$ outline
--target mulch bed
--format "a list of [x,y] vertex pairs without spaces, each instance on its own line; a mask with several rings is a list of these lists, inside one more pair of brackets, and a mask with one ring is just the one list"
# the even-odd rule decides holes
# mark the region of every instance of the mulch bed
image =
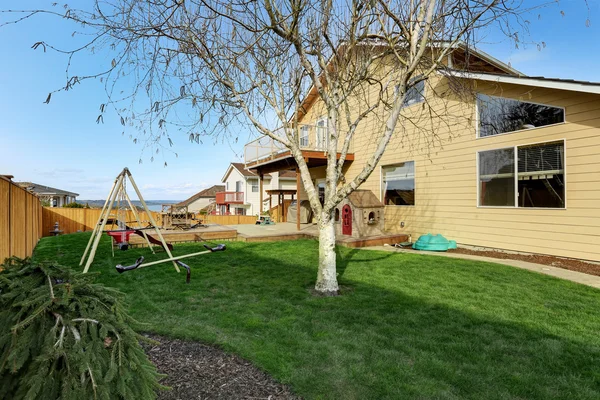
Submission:
[[475,250],[463,248],[457,248],[459,249],[448,250],[449,253],[456,253],[465,254],[488,257],[502,259],[507,259],[518,260],[545,265],[561,268],[593,275],[600,276],[600,264],[597,264],[580,260],[563,258],[545,255],[529,254],[519,254],[511,253],[495,250]]
[[156,365],[159,372],[168,375],[160,382],[164,385],[171,387],[171,391],[160,391],[157,398],[163,400],[220,399],[263,399],[267,400],[300,399],[287,387],[276,381],[264,372],[239,356],[227,353],[220,349],[197,342],[172,339],[146,333],[146,336],[159,342],[159,345],[153,345],[143,344],[149,359]]

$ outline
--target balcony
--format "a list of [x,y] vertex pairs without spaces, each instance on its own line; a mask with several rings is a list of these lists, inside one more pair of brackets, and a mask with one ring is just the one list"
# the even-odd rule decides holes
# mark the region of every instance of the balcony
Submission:
[[244,204],[244,192],[231,192],[225,191],[227,192],[216,192],[216,202],[218,205],[233,204]]
[[[265,173],[291,168],[296,166],[296,162],[290,151],[282,144],[267,136],[261,136],[261,137],[245,145],[244,151],[245,163],[246,168]],[[325,126],[307,125],[301,125],[299,132],[299,146],[309,167],[321,166],[326,164],[327,156],[327,129]],[[353,147],[352,141],[345,161],[350,162],[354,160]],[[283,131],[280,129],[279,134],[283,135]],[[340,152],[336,155],[339,159]]]

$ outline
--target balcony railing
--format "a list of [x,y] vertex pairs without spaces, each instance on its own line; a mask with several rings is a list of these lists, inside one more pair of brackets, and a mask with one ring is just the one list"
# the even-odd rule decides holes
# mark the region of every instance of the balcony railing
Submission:
[[[245,164],[269,160],[274,158],[278,155],[289,151],[289,149],[279,142],[267,136],[262,136],[244,146]],[[314,151],[321,151],[325,152],[327,149],[327,130],[326,126],[314,125],[302,125],[298,132],[298,143],[301,150]],[[281,130],[275,133],[283,136],[284,132]],[[349,151],[352,154],[352,142]]]
[[216,203],[220,205],[222,204],[243,203],[244,201],[244,193],[242,192],[229,192],[225,191],[227,192],[217,192],[216,195]]

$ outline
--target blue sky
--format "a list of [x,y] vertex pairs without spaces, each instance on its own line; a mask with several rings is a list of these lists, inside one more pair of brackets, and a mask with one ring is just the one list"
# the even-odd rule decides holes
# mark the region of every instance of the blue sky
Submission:
[[[106,114],[104,124],[96,124],[99,106],[105,99],[100,83],[89,81],[68,92],[54,95],[49,105],[43,103],[48,93],[64,83],[66,60],[60,55],[30,48],[33,43],[43,40],[59,44],[69,42],[72,29],[56,19],[39,18],[17,25],[0,28],[0,89],[0,174],[12,174],[17,181],[30,181],[79,193],[81,199],[98,199],[106,196],[115,177],[125,166],[129,167],[145,198],[171,200],[183,199],[213,184],[219,183],[230,161],[241,161],[243,146],[251,133],[243,132],[237,144],[221,137],[201,145],[189,143],[186,135],[171,134],[175,144],[172,149],[179,157],[167,151],[157,155],[154,162],[150,162],[148,153],[141,144],[135,144],[128,138],[129,132],[122,136],[123,128],[114,114]],[[545,41],[546,47],[539,51],[534,44],[515,49],[514,45],[493,31],[481,37],[481,49],[528,75],[576,79],[600,82],[600,0],[588,0],[589,14],[584,0],[565,0],[531,15],[530,41]],[[50,1],[1,0],[0,9],[32,8],[49,5]],[[111,60],[102,54],[75,59],[74,66],[83,70]],[[588,16],[592,25],[586,27]],[[6,15],[0,15],[0,20],[6,20]],[[144,164],[137,164],[141,157]]]

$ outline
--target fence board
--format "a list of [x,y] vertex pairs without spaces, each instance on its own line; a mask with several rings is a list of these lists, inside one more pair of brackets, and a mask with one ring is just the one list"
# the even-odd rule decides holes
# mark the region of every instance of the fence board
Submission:
[[35,247],[41,235],[41,217],[42,207],[38,198],[33,194],[25,190],[4,177],[0,177],[0,262],[6,258],[12,256],[24,257],[31,256]]
[[[66,208],[54,208],[44,207],[42,216],[43,236],[51,236],[50,231],[54,229],[54,223],[59,222],[59,229],[65,234],[74,233],[80,231],[88,231],[93,230],[97,223],[101,213],[102,209]],[[125,217],[128,225],[132,227],[137,227],[135,223],[135,217],[132,211],[127,211]],[[147,212],[137,212],[144,227],[149,222],[149,218]],[[160,213],[156,212],[151,212],[157,224],[160,226],[162,222],[160,217]],[[107,229],[111,229],[111,225],[107,225]]]
[[257,219],[255,216],[233,215],[206,215],[201,217],[205,223],[212,224],[227,225],[250,224],[254,224]]

